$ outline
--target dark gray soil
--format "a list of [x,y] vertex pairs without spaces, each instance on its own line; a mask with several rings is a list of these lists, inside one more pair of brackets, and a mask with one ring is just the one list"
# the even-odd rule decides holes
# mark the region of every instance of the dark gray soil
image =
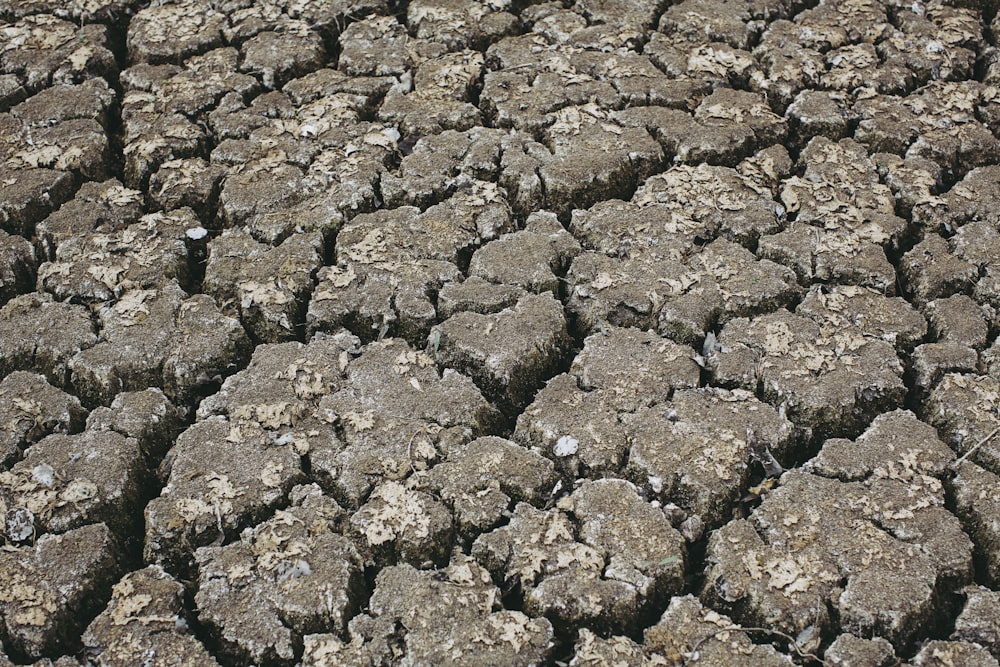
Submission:
[[952,0],[0,0],[0,667],[642,666],[1000,666],[1000,2]]

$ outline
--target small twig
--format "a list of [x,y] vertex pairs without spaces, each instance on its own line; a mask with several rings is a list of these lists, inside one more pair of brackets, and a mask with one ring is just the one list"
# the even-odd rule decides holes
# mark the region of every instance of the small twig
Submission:
[[[747,632],[764,633],[777,636],[788,641],[791,648],[798,657],[816,662],[821,665],[826,666],[825,662],[815,654],[805,651],[799,647],[794,638],[783,632],[776,630],[760,627],[743,627],[736,625],[719,629],[701,638],[691,649],[687,654],[694,656],[700,647],[723,632]],[[697,657],[692,657],[691,660],[697,660]]]
[[988,442],[1000,432],[1000,427],[997,427],[979,441],[964,454],[950,465],[948,468],[955,469],[982,446]]
[[415,437],[420,433],[419,429],[413,432],[410,437],[408,442],[407,449],[407,455],[411,470],[412,474],[417,472],[416,467],[413,460],[413,452],[412,448]]

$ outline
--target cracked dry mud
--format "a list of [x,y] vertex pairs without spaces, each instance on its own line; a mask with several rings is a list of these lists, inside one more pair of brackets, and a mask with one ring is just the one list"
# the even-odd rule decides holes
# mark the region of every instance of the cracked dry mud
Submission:
[[1000,2],[956,0],[0,0],[0,667],[519,665],[626,666],[1000,666]]

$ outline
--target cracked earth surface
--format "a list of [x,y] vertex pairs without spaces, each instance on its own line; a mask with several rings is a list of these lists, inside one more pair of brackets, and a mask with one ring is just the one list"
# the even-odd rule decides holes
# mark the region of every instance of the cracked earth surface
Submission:
[[162,0],[0,0],[0,665],[72,666],[705,665],[997,666],[1000,659],[1000,23],[997,0]]

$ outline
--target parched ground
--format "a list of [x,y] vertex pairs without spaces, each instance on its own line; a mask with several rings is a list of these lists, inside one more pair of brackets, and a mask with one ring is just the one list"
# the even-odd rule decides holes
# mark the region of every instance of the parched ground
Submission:
[[0,666],[341,666],[967,666],[1000,666],[1000,18],[997,0],[146,0],[0,0]]

